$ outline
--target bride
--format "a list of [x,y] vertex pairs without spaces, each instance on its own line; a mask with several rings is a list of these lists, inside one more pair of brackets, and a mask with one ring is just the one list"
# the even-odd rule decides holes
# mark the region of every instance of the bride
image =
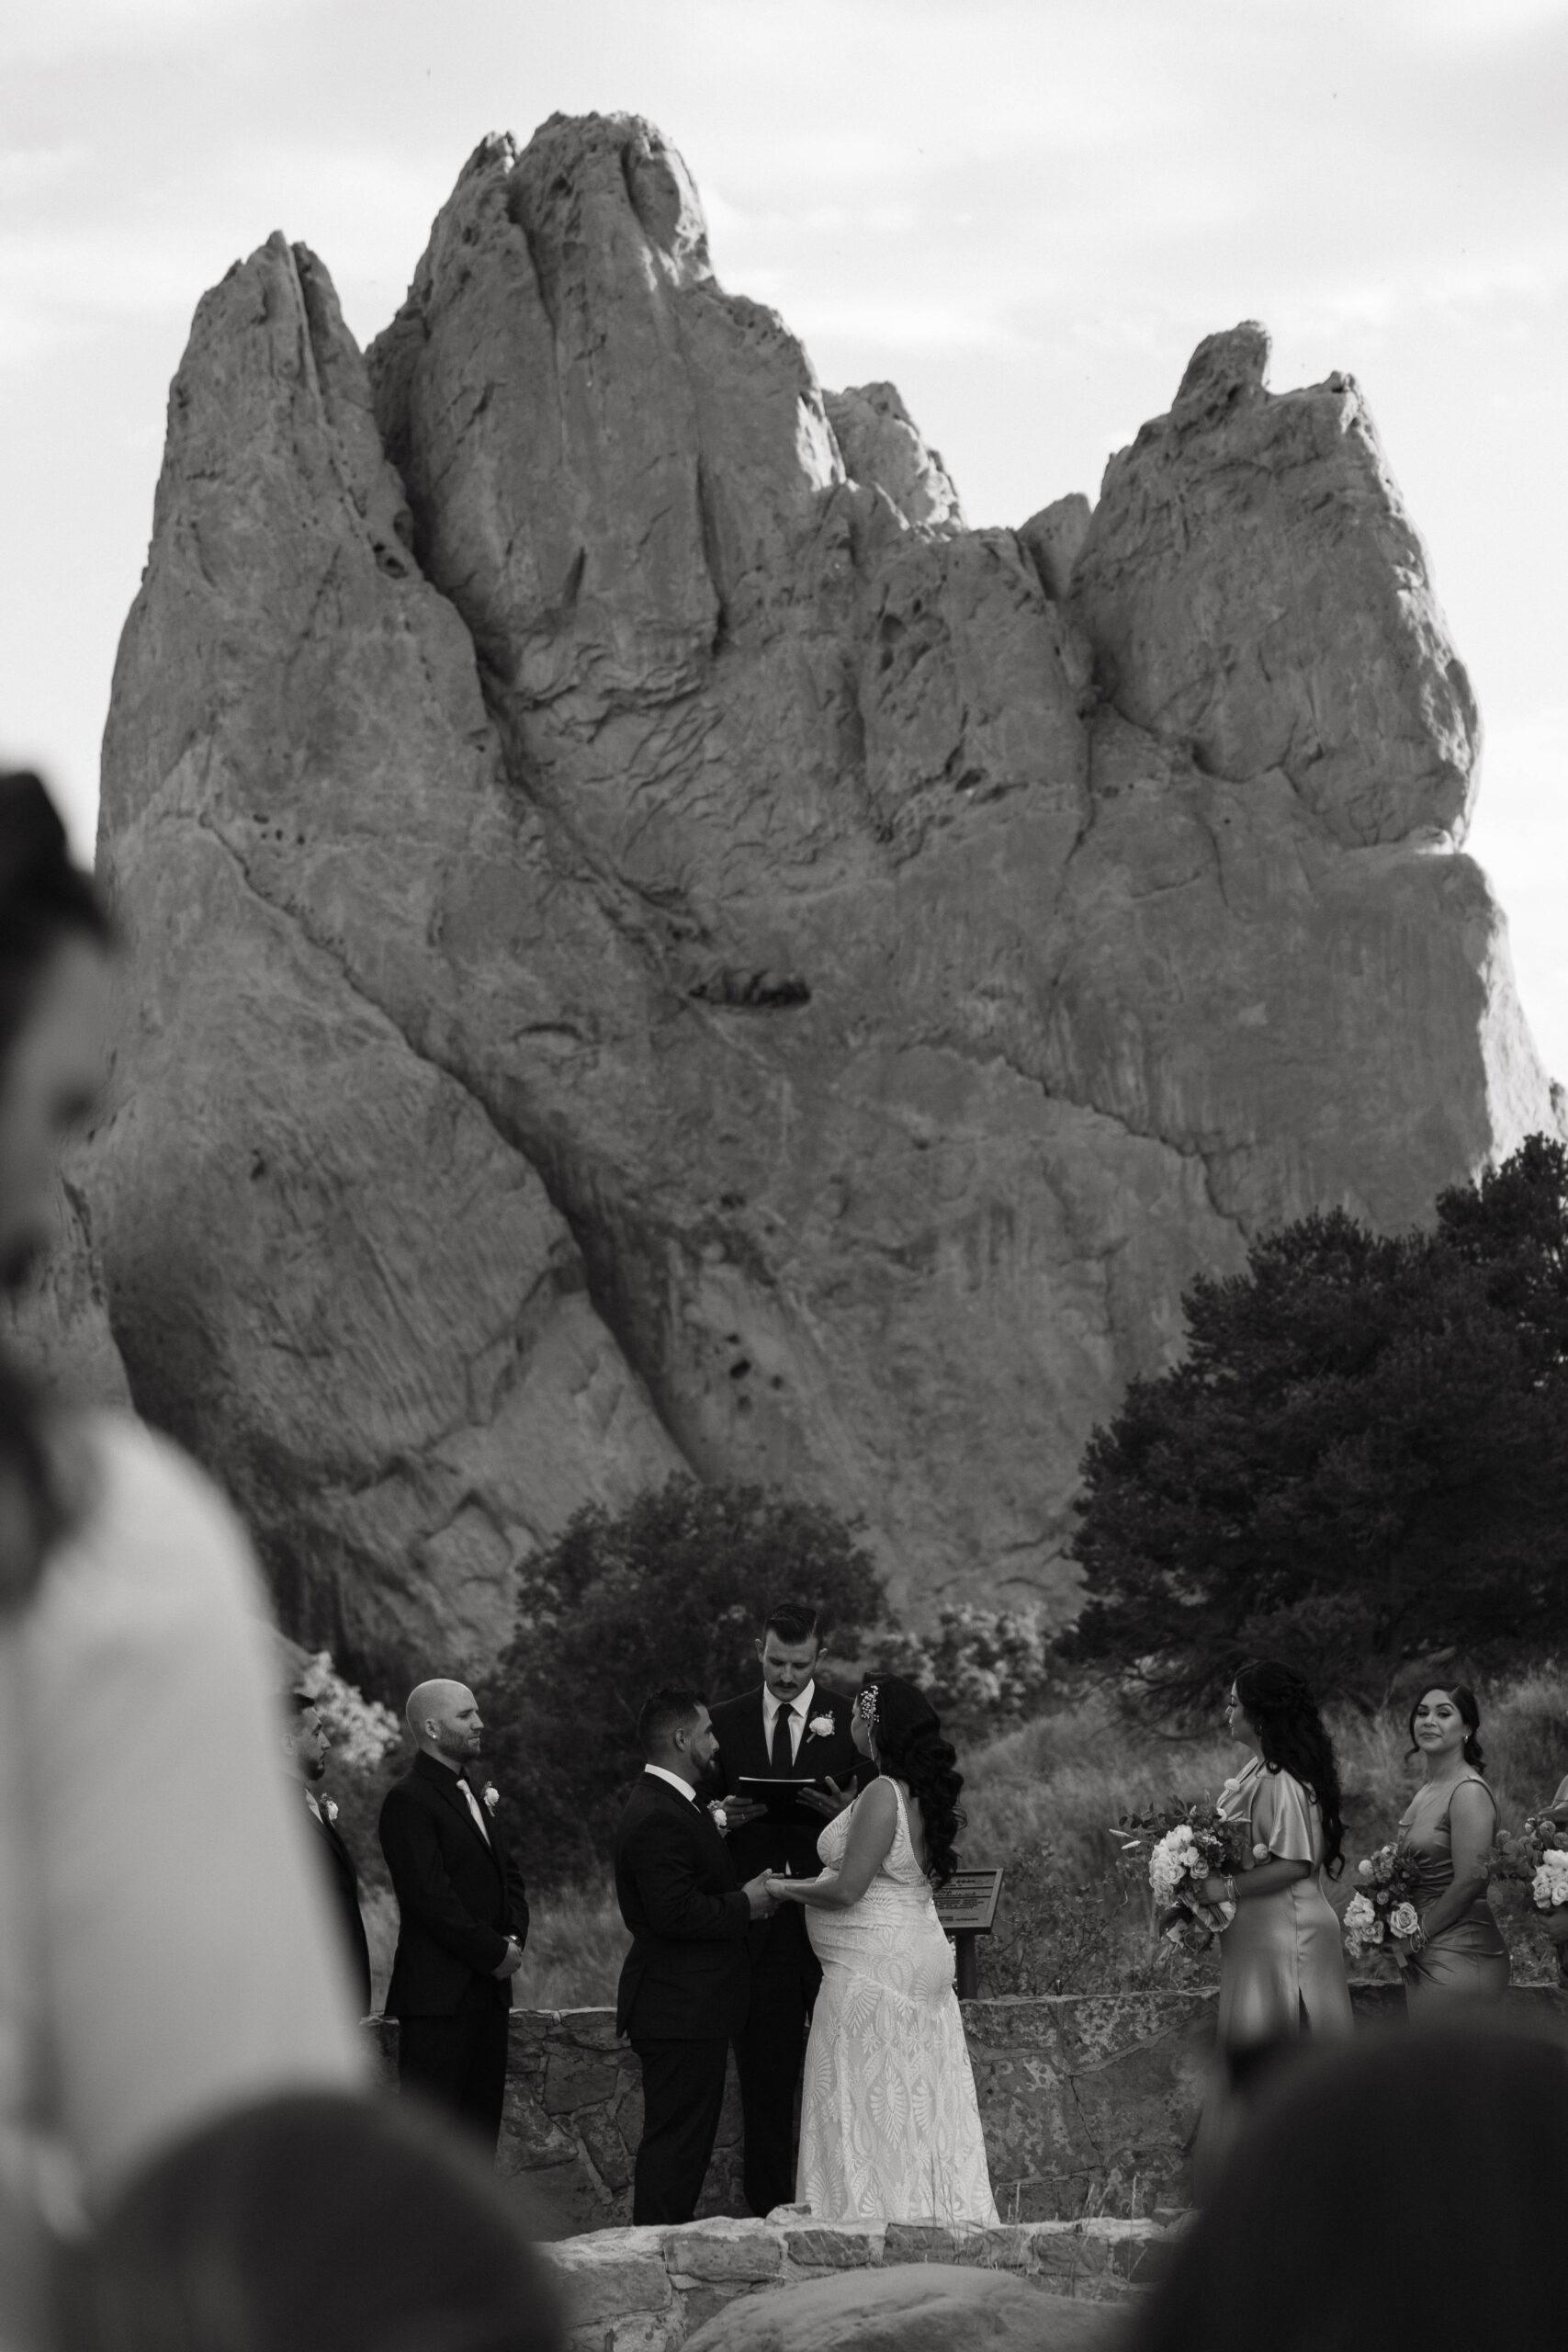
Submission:
[[817,1843],[823,1871],[812,1880],[769,1877],[769,1894],[807,1905],[809,1940],[823,1969],[805,2060],[796,2197],[822,2220],[924,2220],[984,2224],[997,2223],[970,2063],[953,1984],[954,1955],[934,1908],[933,1889],[952,1877],[960,1776],[934,1709],[914,1686],[886,1675],[866,1685],[856,1701],[851,1731],[857,1749],[878,1764],[879,1777],[824,1829]]

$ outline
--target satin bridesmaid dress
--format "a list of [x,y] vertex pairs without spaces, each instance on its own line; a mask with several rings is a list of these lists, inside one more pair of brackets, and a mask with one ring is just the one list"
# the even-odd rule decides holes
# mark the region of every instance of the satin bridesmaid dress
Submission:
[[[1509,1982],[1509,1953],[1483,1891],[1458,1919],[1413,1955],[1404,1973],[1407,2008],[1413,2017],[1441,2008],[1453,2001],[1495,2002],[1502,2000]],[[1450,1808],[1455,1790],[1471,1782],[1483,1789],[1496,1814],[1492,1792],[1479,1774],[1471,1772],[1450,1784],[1419,1788],[1398,1825],[1398,1844],[1419,1863],[1421,1882],[1416,1903],[1423,1916],[1453,1882]]]
[[[1217,2023],[1218,2048],[1225,2054],[1259,2048],[1302,2032],[1345,2036],[1354,2029],[1338,1922],[1322,1882],[1325,1844],[1318,1807],[1310,1792],[1285,1770],[1271,1771],[1257,1758],[1222,1791],[1217,1808],[1225,1816],[1249,1819],[1252,1845],[1265,1848],[1269,1859],[1308,1862],[1310,1872],[1270,1894],[1237,1903],[1235,1918],[1220,1938],[1221,1973]],[[1247,1868],[1259,1866],[1262,1857],[1255,1855]]]

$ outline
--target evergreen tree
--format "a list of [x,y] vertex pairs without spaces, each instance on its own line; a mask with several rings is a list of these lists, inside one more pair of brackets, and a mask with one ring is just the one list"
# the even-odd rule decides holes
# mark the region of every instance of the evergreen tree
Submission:
[[1339,1210],[1309,1216],[1253,1246],[1245,1275],[1196,1282],[1185,1301],[1190,1351],[1170,1374],[1134,1385],[1117,1419],[1090,1438],[1073,1548],[1089,1584],[1078,1645],[1183,1702],[1212,1697],[1246,1657],[1268,1652],[1300,1663],[1326,1685],[1371,1695],[1409,1661],[1459,1649],[1477,1656],[1560,1642],[1568,1626],[1568,1160],[1562,1143],[1535,1136],[1501,1168],[1440,1196],[1432,1230],[1379,1237]]

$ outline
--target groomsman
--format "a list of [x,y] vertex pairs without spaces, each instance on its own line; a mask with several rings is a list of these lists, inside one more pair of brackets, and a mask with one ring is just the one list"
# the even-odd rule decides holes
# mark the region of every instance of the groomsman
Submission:
[[334,1910],[342,1924],[344,1944],[360,2017],[368,2015],[371,2006],[371,1973],[367,1942],[359,1901],[357,1869],[351,1851],[336,1826],[337,1804],[320,1792],[331,1742],[315,1701],[304,1691],[290,1694],[290,1726],[282,1738],[282,1748],[287,1769],[302,1785],[305,1806]]
[[615,1894],[632,1942],[622,1969],[617,1999],[616,2033],[628,2037],[643,2070],[644,2129],[635,2162],[633,2222],[637,2225],[689,2222],[700,2196],[720,2118],[729,2041],[744,2020],[748,1984],[747,1935],[751,1923],[773,1910],[759,1874],[742,1887],[724,1839],[695,1794],[709,1770],[715,1745],[706,1705],[694,1690],[663,1688],[643,1703],[637,1726],[646,1766],[626,1804],[615,1840]]
[[[717,1747],[713,1782],[720,1793],[737,1872],[814,1876],[820,1868],[816,1848],[823,1818],[831,1818],[855,1795],[860,1760],[851,1737],[852,1702],[815,1680],[821,1647],[818,1614],[806,1604],[785,1603],[772,1610],[755,1646],[763,1677],[760,1687],[714,1706],[711,1722]],[[734,2041],[743,2109],[745,2197],[758,2217],[793,2199],[795,2184],[795,2103],[803,2064],[805,2034],[822,1973],[808,1941],[804,1906],[787,1903],[750,1930],[751,1989],[747,2017]],[[826,1782],[824,1790],[805,1792],[788,1818],[769,1817],[763,1804],[732,1795],[742,1775],[767,1777],[807,1776]]]
[[418,1685],[407,1702],[406,1717],[419,1750],[412,1767],[386,1793],[378,1832],[400,1909],[400,1929],[385,2013],[399,2019],[400,2088],[418,2091],[448,2106],[495,2150],[503,2106],[513,1977],[521,1966],[530,1917],[523,1878],[509,1856],[488,1799],[477,1796],[465,1771],[482,1750],[482,1724],[472,1690],[455,1681],[435,1679]]

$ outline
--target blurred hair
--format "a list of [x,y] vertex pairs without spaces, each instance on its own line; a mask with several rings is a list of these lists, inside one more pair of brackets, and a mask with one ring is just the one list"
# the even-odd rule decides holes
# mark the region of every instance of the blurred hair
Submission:
[[689,1726],[707,1702],[702,1693],[692,1690],[665,1685],[644,1701],[637,1721],[637,1736],[645,1758],[649,1758],[665,1747],[676,1732]]
[[965,1818],[956,1804],[964,1778],[956,1770],[956,1752],[942,1735],[937,1713],[925,1694],[913,1685],[893,1675],[868,1677],[864,1687],[875,1695],[874,1735],[877,1756],[883,1769],[907,1783],[919,1805],[925,1831],[928,1877],[937,1888],[946,1884],[956,1868],[953,1841]]
[[320,1702],[317,1697],[304,1690],[295,1690],[289,1693],[288,1705],[290,1713],[297,1719],[308,1712],[319,1708]]
[[764,1621],[762,1635],[764,1642],[769,1632],[775,1633],[783,1644],[796,1645],[813,1638],[820,1639],[818,1611],[803,1602],[786,1601],[773,1606]]
[[1479,1737],[1481,1716],[1478,1702],[1472,1690],[1463,1684],[1447,1685],[1437,1682],[1423,1684],[1412,1705],[1407,1721],[1410,1756],[1421,1753],[1415,1734],[1416,1716],[1422,1701],[1433,1690],[1441,1692],[1454,1705],[1467,1728],[1461,1752],[1465,1762],[1479,1773],[1483,1768],[1483,1753]]
[[62,2338],[79,2352],[297,2352],[315,2344],[337,2352],[558,2352],[565,2339],[558,2294],[529,2241],[525,2209],[434,2109],[322,2092],[288,2096],[228,2117],[189,2137],[139,2175],[63,2274]]
[[1343,1867],[1343,1825],[1341,1790],[1331,1741],[1309,1683],[1294,1668],[1270,1661],[1255,1661],[1242,1667],[1233,1679],[1236,1698],[1257,1730],[1262,1760],[1269,1771],[1288,1773],[1310,1792],[1317,1805],[1325,1839],[1325,1866],[1329,1875],[1337,1877]]
[[[40,984],[56,952],[73,934],[110,946],[113,927],[90,876],[72,862],[63,826],[41,780],[32,772],[0,773],[0,1121],[5,1117],[5,1066],[35,1007]],[[34,1385],[0,1352],[0,1487],[6,1490],[5,1541],[0,1545],[0,1609],[18,1605],[33,1592],[48,1553],[73,1518],[46,1440],[41,1401]]]
[[1206,2204],[1131,2333],[1126,2352],[1331,2352],[1332,2346],[1397,2342],[1480,2347],[1554,2344],[1562,2334],[1561,2219],[1568,2195],[1568,2054],[1562,2041],[1471,2025],[1338,2043],[1298,2060],[1233,2150]]

